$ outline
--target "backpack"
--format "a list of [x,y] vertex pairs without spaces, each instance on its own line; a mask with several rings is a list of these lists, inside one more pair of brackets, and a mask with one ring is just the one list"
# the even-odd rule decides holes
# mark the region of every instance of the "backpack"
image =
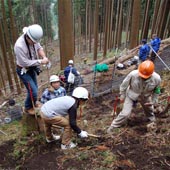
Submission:
[[75,76],[72,72],[72,68],[71,68],[69,73],[67,82],[73,84],[74,84],[75,78]]

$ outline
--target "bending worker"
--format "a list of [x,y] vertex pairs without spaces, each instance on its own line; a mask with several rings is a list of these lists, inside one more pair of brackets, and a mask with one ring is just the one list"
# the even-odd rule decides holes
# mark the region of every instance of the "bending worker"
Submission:
[[157,119],[155,119],[153,104],[157,102],[157,98],[159,93],[160,93],[160,87],[161,79],[159,75],[155,72],[154,71],[154,65],[152,61],[148,60],[146,60],[139,65],[138,70],[134,70],[129,73],[123,81],[121,85],[120,86],[120,99],[122,102],[124,101],[123,109],[122,110],[119,114],[112,122],[110,126],[107,130],[107,133],[112,133],[112,130],[115,128],[121,127],[125,122],[128,118],[130,116],[133,105],[136,101],[140,102],[149,121],[153,122]]
[[83,104],[88,100],[88,96],[89,96],[88,92],[85,88],[81,87],[76,87],[78,88],[75,88],[72,94],[72,96],[65,96],[53,99],[47,102],[42,106],[41,111],[41,116],[45,124],[45,131],[47,143],[48,142],[60,139],[53,134],[51,129],[52,125],[55,125],[60,126],[64,128],[62,139],[61,149],[68,149],[76,147],[76,144],[71,141],[72,135],[72,130],[77,133],[79,137],[84,138],[88,137],[88,133],[87,132],[80,129],[77,125],[76,120],[78,116],[77,114],[77,110],[79,106]]
[[[17,72],[18,75],[21,80],[24,84],[27,90],[27,96],[25,102],[25,112],[26,112],[31,115],[35,113],[34,110],[34,105],[36,108],[37,104],[37,102],[36,104],[38,93],[37,76],[40,72],[39,68],[40,64],[48,64],[49,61],[45,54],[45,53],[42,47],[39,42],[43,35],[43,31],[41,26],[37,24],[35,24],[28,27],[24,27],[23,32],[24,32],[17,40],[14,47],[14,51],[16,56]],[[41,59],[38,58],[40,57]]]
[[42,95],[41,99],[41,103],[43,103],[43,104],[52,99],[59,97],[61,97],[66,95],[66,92],[65,87],[64,89],[61,85],[60,87],[60,80],[58,76],[57,75],[54,75],[50,76],[50,86],[47,88],[45,90]]

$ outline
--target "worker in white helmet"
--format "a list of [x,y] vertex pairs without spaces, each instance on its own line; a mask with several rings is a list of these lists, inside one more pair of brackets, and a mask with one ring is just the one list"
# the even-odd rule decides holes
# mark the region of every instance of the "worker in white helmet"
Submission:
[[[66,86],[65,86],[67,94],[67,95],[71,95],[75,87],[77,86],[76,79],[79,79],[80,74],[76,69],[74,66],[74,64],[73,60],[69,60],[68,62],[68,66],[64,69],[64,74],[66,82]],[[69,75],[70,73],[74,76],[73,80],[74,79],[71,83],[69,80]]]
[[88,137],[88,133],[85,131],[80,129],[77,125],[76,121],[77,117],[78,117],[77,112],[78,107],[84,104],[88,100],[89,96],[88,90],[83,87],[78,87],[76,88],[75,88],[72,94],[72,96],[65,96],[53,99],[45,103],[41,108],[41,116],[45,124],[45,130],[46,138],[47,142],[58,140],[58,137],[51,132],[51,127],[56,125],[64,128],[64,131],[62,136],[62,140],[61,149],[68,149],[76,147],[77,144],[76,144],[71,141],[72,135],[72,130],[77,133],[80,138],[84,138]]
[[41,72],[40,67],[39,69],[40,64],[48,64],[49,62],[48,58],[47,58],[43,49],[39,42],[43,35],[43,31],[41,26],[37,24],[36,24],[25,27],[24,26],[23,33],[17,40],[14,47],[14,51],[16,56],[17,72],[18,75],[21,80],[24,84],[27,90],[27,96],[25,102],[25,112],[26,112],[31,115],[35,113],[34,109],[34,106],[37,106],[36,101],[37,101],[38,89],[37,80],[36,76]]
[[43,103],[43,104],[52,99],[59,97],[61,97],[66,95],[66,91],[64,87],[60,86],[60,80],[58,76],[57,75],[54,75],[50,76],[50,86],[47,88],[45,90],[42,95],[41,99],[41,103]]

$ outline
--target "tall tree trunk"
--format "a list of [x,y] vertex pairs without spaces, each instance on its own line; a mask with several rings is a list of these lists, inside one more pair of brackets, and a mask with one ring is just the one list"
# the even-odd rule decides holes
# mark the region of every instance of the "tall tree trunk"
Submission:
[[113,0],[111,4],[111,17],[110,30],[110,39],[109,40],[110,44],[109,48],[112,49],[113,47],[113,32],[114,24],[113,20],[114,14],[114,6],[115,0]]
[[[16,35],[16,31],[14,22],[14,18],[12,13],[12,9],[11,2],[12,1],[8,0],[8,4],[10,15],[10,24],[11,32],[10,30],[11,34],[11,39],[13,40],[12,43],[12,44],[9,42],[11,45],[14,45],[14,41],[15,42],[17,38]],[[11,48],[9,49],[9,53],[11,60],[11,67],[13,71],[14,77],[15,82],[18,94],[22,93],[21,92],[21,88],[19,84],[20,84],[20,80],[19,82],[15,69],[15,65],[16,65],[14,60],[15,58]]]
[[47,12],[45,11],[47,11],[46,7],[47,9],[47,5],[45,2],[43,7],[45,8],[43,8],[44,14],[44,21],[43,19],[44,23],[43,25],[44,25],[45,34],[44,38],[45,50],[46,55],[47,53],[47,40],[48,38],[46,37],[50,37],[48,35],[48,31],[47,18]]
[[86,15],[85,24],[85,28],[86,26],[85,31],[85,50],[87,54],[87,50],[88,42],[87,44],[88,40],[87,42],[88,36],[88,16],[89,6],[89,2],[90,1],[86,0],[86,10],[85,17]]
[[134,1],[130,0],[128,2],[128,7],[127,11],[128,9],[128,14],[126,20],[127,18],[126,31],[126,48],[128,45],[130,34],[130,30],[129,32],[130,26],[130,24],[131,20],[130,20],[132,12],[132,5],[133,3],[132,2]]
[[123,0],[119,2],[121,3],[120,6],[120,13],[118,25],[118,34],[117,41],[118,49],[121,45],[122,34],[123,22]]
[[139,33],[140,17],[140,2],[142,1],[138,0],[134,0],[133,2],[133,6],[132,19],[131,29],[130,42],[130,46],[129,48],[131,49],[137,46],[138,45],[138,41],[139,37],[138,38]]
[[155,29],[154,33],[159,34],[160,22],[161,24],[162,16],[162,12],[164,9],[163,10],[164,2],[163,0],[161,1],[160,2],[160,3],[158,11],[156,18],[157,18],[156,21]]
[[113,21],[112,30],[112,45],[111,43],[112,48],[115,47],[115,39],[116,25],[116,11],[117,13],[116,8],[116,3],[115,2],[117,1],[114,1],[113,8],[113,17],[112,21],[113,19],[112,23]]
[[151,31],[151,35],[155,33],[156,33],[156,21],[159,19],[157,18],[160,4],[160,0],[157,0],[155,1],[154,10],[152,22]]
[[111,23],[110,25],[111,21],[111,5],[112,1],[109,1],[109,5],[108,14],[108,23],[107,36],[107,49],[111,50],[110,49],[110,47],[109,49],[110,45],[110,37]]
[[150,19],[149,14],[149,10],[151,6],[151,1],[149,0],[147,1],[146,2],[146,6],[144,15],[143,19],[144,17],[143,22],[143,29],[141,31],[141,39],[145,38],[146,39],[147,39],[149,30],[149,25]]
[[105,10],[105,23],[104,36],[104,49],[103,56],[105,59],[107,52],[107,41],[108,35],[107,37],[108,32],[107,34],[108,26],[108,13],[109,9],[108,11],[109,7],[109,1],[107,0],[105,0],[106,5]]
[[101,25],[100,29],[101,27],[100,36],[100,52],[103,48],[103,44],[102,46],[103,43],[103,39],[104,29],[104,21],[105,13],[104,15],[105,11],[104,13],[105,9],[104,11],[105,7],[105,2],[106,1],[102,0],[102,4],[101,7],[102,5],[101,14],[102,12],[101,17],[101,24],[99,25]]
[[[11,74],[10,69],[9,61],[13,61],[11,60],[13,56],[12,55],[10,45],[9,35],[8,31],[8,27],[6,21],[7,21],[6,16],[4,2],[3,0],[1,2],[1,8],[3,17],[3,21],[4,33],[2,30],[2,25],[1,26],[0,31],[1,39],[0,37],[1,41],[0,43],[1,45],[3,50],[3,54],[6,68],[7,70],[7,74],[10,90],[13,91],[14,89],[14,83],[13,83]],[[10,57],[9,60],[8,62],[8,59],[7,50],[6,52],[7,49]],[[2,21],[1,23],[2,24]]]
[[11,0],[8,0],[9,13],[10,17],[10,27],[12,36],[11,34],[12,45],[13,44],[14,46],[15,41],[16,41],[18,36],[17,33],[16,26],[14,22],[14,17],[13,16],[12,9]]
[[118,33],[118,27],[119,23],[118,25],[119,21],[119,17],[120,13],[119,14],[120,10],[120,5],[121,1],[117,1],[117,5],[116,18],[115,32],[114,39],[114,47],[118,48],[116,47],[118,47],[117,43]]
[[96,0],[95,3],[95,17],[94,32],[94,53],[93,60],[97,60],[97,56],[98,46],[98,30],[99,26],[98,25],[99,21],[98,23],[99,17],[99,0]]
[[92,25],[91,27],[92,23],[92,8],[91,10],[92,7],[91,0],[89,0],[89,29],[88,27],[89,31],[88,30],[89,34],[89,52],[91,52],[91,36],[92,38],[91,33],[92,35],[91,30]]
[[165,38],[170,36],[170,12],[167,20],[167,23],[165,29],[163,39],[165,39]]
[[164,29],[166,25],[167,20],[170,9],[170,0],[164,0],[163,9],[162,14],[163,14],[161,19],[160,28],[158,34],[161,39],[163,38],[164,33]]
[[73,24],[72,7],[72,2],[68,0],[62,1],[64,0],[58,0],[58,4],[59,22],[59,31],[60,51],[61,69],[62,69],[67,66],[68,62],[69,59],[73,59],[74,53],[73,55],[74,50],[74,46],[73,31]]

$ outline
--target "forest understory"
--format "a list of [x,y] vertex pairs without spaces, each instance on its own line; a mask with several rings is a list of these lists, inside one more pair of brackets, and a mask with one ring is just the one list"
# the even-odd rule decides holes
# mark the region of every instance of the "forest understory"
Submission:
[[[2,131],[5,131],[8,135],[11,133],[15,133],[19,136],[13,138],[9,138],[2,134],[1,134],[0,138],[6,138],[6,140],[2,140],[0,147],[0,169],[17,169],[40,170],[48,169],[53,170],[108,170],[112,169],[115,170],[166,170],[170,169],[170,119],[169,112],[163,115],[157,115],[157,125],[151,132],[147,127],[147,120],[140,105],[138,105],[134,108],[130,118],[125,126],[115,130],[112,136],[106,135],[106,130],[115,116],[110,114],[113,110],[115,99],[118,94],[118,84],[117,87],[111,92],[95,98],[91,98],[84,108],[83,111],[83,116],[77,121],[81,128],[92,134],[98,135],[98,137],[89,137],[86,139],[80,139],[74,133],[74,142],[78,143],[78,147],[74,149],[65,151],[60,149],[61,140],[53,143],[47,144],[43,133],[41,134],[36,133],[30,136],[22,137],[20,134],[20,130],[22,126],[17,124],[18,129],[15,132],[16,124],[15,122],[8,125],[8,128],[1,126]],[[170,77],[169,72],[164,71],[164,66],[157,57],[156,62],[156,69],[161,75],[163,82],[162,87],[164,90],[160,96],[160,102],[164,105],[166,105],[169,94],[170,82]],[[162,59],[170,66],[170,47],[165,48],[161,54]],[[103,74],[103,82],[102,87],[106,89],[108,84],[110,88],[110,81],[108,81],[108,75]],[[117,110],[118,113],[122,107],[119,103]],[[57,134],[61,134],[61,130],[55,130]],[[43,79],[46,79],[45,74]]]

